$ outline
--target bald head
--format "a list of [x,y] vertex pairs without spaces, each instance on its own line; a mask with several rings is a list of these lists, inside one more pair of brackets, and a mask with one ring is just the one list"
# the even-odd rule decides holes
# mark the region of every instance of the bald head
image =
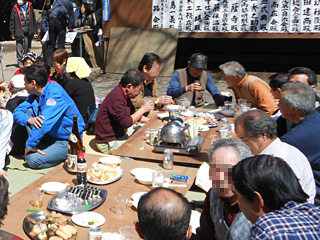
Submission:
[[138,217],[142,232],[146,240],[171,239],[179,240],[185,239],[188,230],[191,213],[191,205],[181,194],[171,189],[163,188],[155,188],[141,197],[138,206]]

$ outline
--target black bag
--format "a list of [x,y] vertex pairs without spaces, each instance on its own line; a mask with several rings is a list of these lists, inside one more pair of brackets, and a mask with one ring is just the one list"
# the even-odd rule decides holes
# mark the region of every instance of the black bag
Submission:
[[87,131],[87,134],[90,135],[94,135],[95,133],[95,124],[97,115],[99,108],[95,108],[95,109],[91,107],[88,107],[87,111],[89,116]]

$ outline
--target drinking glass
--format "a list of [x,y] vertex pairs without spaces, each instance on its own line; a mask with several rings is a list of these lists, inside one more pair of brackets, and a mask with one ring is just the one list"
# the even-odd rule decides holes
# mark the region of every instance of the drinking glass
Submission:
[[139,237],[134,227],[132,226],[123,226],[119,228],[119,231],[121,235],[124,240],[138,240],[139,238]]
[[152,173],[152,187],[154,188],[158,187],[162,187],[162,186],[164,182],[164,173],[165,173],[162,169],[158,168],[155,168]]
[[36,188],[32,190],[33,198],[33,206],[36,208],[41,208],[43,206],[44,190],[43,190],[40,188]]
[[128,201],[129,200],[128,196],[127,196],[123,194],[116,194],[118,195],[114,196],[115,204],[116,204],[115,209],[115,213],[118,215],[125,215]]

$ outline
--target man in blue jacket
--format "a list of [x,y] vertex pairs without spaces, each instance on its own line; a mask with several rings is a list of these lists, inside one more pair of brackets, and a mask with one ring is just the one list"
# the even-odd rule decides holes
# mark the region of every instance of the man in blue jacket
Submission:
[[33,65],[22,70],[25,76],[25,85],[26,89],[30,95],[27,100],[18,106],[13,113],[15,122],[27,128],[29,135],[26,143],[25,154],[28,165],[32,168],[48,168],[59,164],[63,161],[67,159],[68,149],[68,140],[72,131],[73,115],[77,115],[79,130],[81,134],[84,128],[84,121],[74,102],[59,84],[52,82],[47,82],[48,76],[47,72],[43,66],[37,65]]

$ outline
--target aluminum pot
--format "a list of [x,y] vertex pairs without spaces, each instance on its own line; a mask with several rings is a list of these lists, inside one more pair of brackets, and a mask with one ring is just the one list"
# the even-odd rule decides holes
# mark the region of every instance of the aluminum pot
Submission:
[[170,121],[166,124],[164,126],[161,131],[161,138],[162,142],[171,143],[182,143],[187,141],[185,131],[189,126],[188,124],[184,124],[182,119],[177,117],[167,117],[162,119]]

